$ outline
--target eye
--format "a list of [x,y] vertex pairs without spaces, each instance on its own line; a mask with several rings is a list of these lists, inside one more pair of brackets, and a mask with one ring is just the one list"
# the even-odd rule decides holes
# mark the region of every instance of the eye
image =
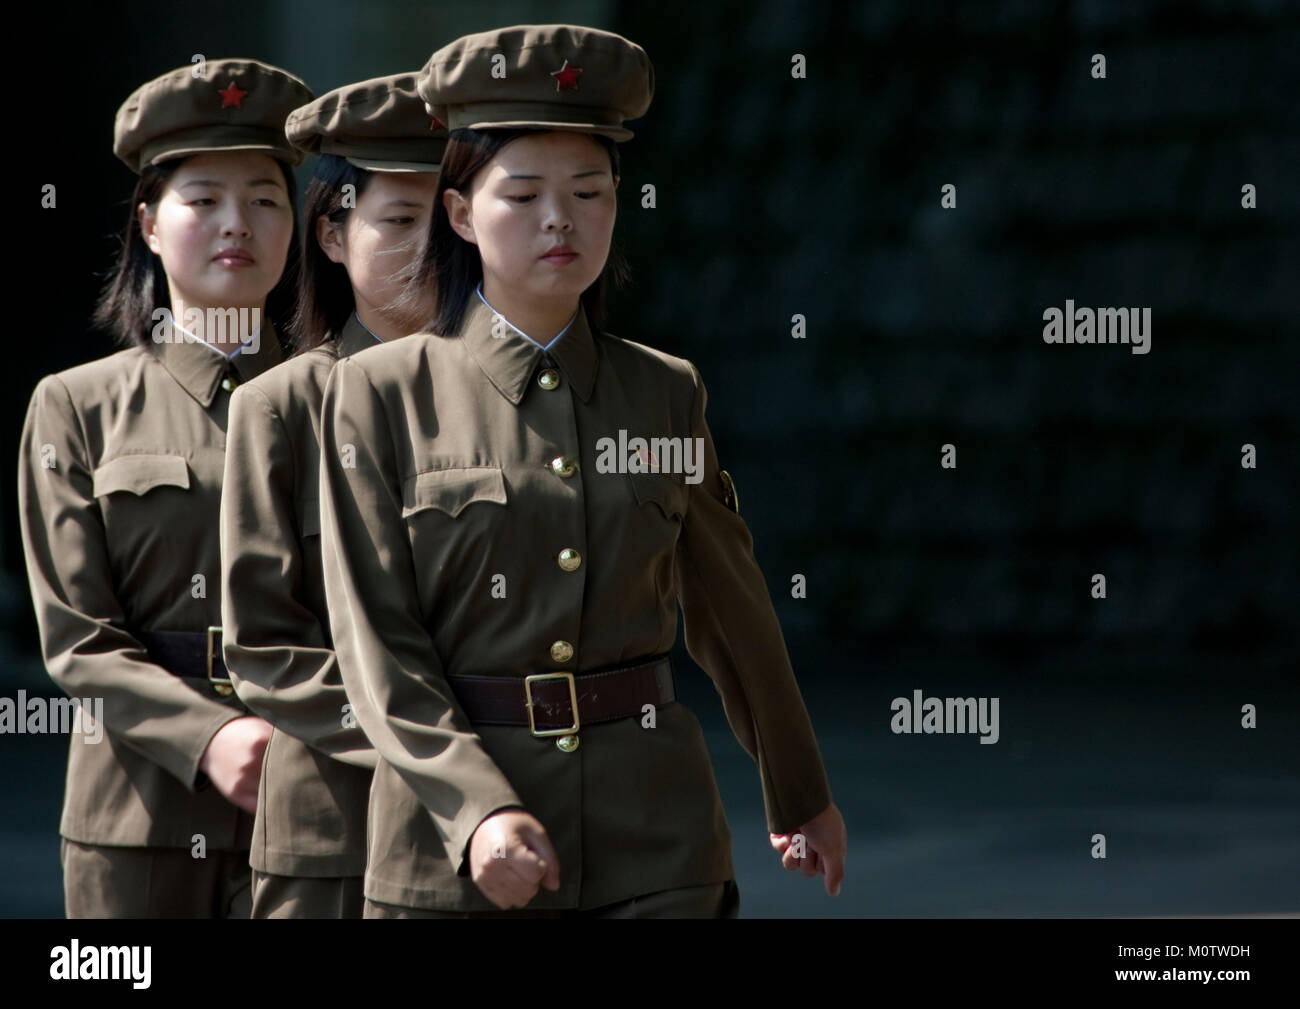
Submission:
[[265,206],[276,207],[280,206],[279,202],[273,198],[264,197],[255,199],[254,203],[258,205]]
[[529,195],[517,196],[506,196],[507,199],[518,204],[524,204],[534,199],[536,195],[530,194]]
[[589,192],[575,192],[574,195],[582,199],[592,199],[600,195],[600,191],[591,191]]
[[397,225],[407,225],[414,222],[415,218],[413,217],[397,217],[393,218],[387,218],[383,219],[385,223],[389,223]]
[[191,206],[203,206],[215,204],[215,199],[208,197],[202,197],[187,202],[186,205]]

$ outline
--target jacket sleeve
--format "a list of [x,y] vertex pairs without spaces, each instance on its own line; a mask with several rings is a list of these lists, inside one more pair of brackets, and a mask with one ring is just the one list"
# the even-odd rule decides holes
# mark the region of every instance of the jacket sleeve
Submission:
[[293,443],[279,414],[256,386],[241,386],[231,398],[221,509],[223,655],[238,696],[252,711],[322,753],[356,766],[374,768],[375,752],[354,719],[345,724],[345,706],[349,703],[332,649],[316,615],[301,601],[304,570],[300,533],[295,524],[295,460]]
[[697,371],[691,366],[695,387],[690,433],[703,448],[702,480],[688,486],[689,494],[675,568],[687,650],[715,683],[734,734],[758,764],[769,832],[791,833],[831,805],[831,795],[820,753],[761,569],[755,560],[751,535],[741,516],[725,503],[719,464],[705,417],[706,391]]
[[106,544],[106,531],[93,487],[93,470],[88,460],[80,420],[64,383],[55,375],[41,380],[33,394],[23,429],[19,466],[19,513],[28,574],[46,668],[59,687],[72,698],[102,698],[103,722],[116,739],[160,766],[193,792],[199,784],[199,763],[210,740],[225,723],[248,714],[240,708],[208,696],[149,660],[145,647],[126,629],[124,610],[115,593]]
[[523,805],[505,775],[488,755],[450,689],[420,609],[415,565],[403,516],[401,478],[383,404],[360,365],[347,358],[334,367],[327,384],[322,411],[321,474],[322,555],[333,639],[347,693],[356,699],[360,724],[380,755],[412,789],[433,818],[451,862],[462,875],[468,870],[467,849],[473,832],[491,813]]

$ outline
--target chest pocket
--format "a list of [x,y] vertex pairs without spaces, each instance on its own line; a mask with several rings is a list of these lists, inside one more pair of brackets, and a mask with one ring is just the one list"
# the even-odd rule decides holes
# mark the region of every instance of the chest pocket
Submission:
[[629,473],[633,490],[639,505],[655,504],[667,519],[680,518],[685,514],[687,502],[687,490],[684,484],[671,476],[660,473]]
[[505,505],[507,500],[502,472],[498,466],[452,468],[419,473],[406,480],[403,486],[403,504],[402,517],[406,519],[426,509],[436,509],[454,518],[470,505],[480,501]]
[[97,498],[124,491],[140,496],[159,486],[172,486],[186,489],[190,487],[189,469],[184,458],[178,455],[158,454],[137,454],[118,457],[93,470],[93,493]]

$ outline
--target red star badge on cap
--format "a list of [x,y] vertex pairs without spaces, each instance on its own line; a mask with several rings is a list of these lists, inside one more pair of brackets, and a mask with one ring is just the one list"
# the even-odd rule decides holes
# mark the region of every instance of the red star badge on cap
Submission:
[[242,108],[241,101],[249,93],[239,88],[236,82],[232,80],[228,88],[217,92],[221,96],[222,100],[221,108],[233,107],[238,109]]
[[557,80],[557,92],[565,90],[578,91],[578,76],[583,72],[581,68],[571,67],[566,59],[560,70],[549,73]]
[[431,116],[430,130],[437,130],[442,129],[444,124],[435,116]]
[[221,108],[227,109],[232,108],[244,108],[239,103],[244,100],[244,95],[249,94],[244,89],[231,80],[230,85],[225,91],[217,91],[217,95],[221,95]]

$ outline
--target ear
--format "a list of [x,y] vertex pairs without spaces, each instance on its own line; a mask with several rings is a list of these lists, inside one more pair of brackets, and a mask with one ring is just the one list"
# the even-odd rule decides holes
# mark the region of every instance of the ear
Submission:
[[325,215],[319,215],[316,221],[316,239],[323,252],[329,260],[335,263],[343,263],[345,255],[344,237],[343,232],[344,226],[336,225]]
[[453,229],[462,239],[472,244],[477,244],[472,221],[472,216],[469,201],[462,196],[459,190],[447,189],[443,193],[443,204]]
[[613,179],[614,188],[617,190],[619,185],[621,181],[621,176],[615,175]]
[[156,255],[161,255],[161,243],[157,234],[156,211],[147,204],[142,202],[136,207],[136,214],[143,238],[148,248]]

